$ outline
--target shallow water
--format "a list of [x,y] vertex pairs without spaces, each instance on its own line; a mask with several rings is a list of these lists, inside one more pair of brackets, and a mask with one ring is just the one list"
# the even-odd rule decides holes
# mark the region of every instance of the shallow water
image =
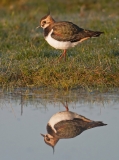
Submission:
[[[44,91],[36,92],[38,91],[28,93],[26,92],[19,92],[11,93],[1,94],[0,103],[0,154],[1,160],[24,160],[55,159],[59,160],[64,159],[75,160],[79,159],[90,160],[118,160],[119,158],[119,101],[119,96],[118,92],[112,93],[105,93],[101,94],[80,92],[76,92],[64,93]],[[85,131],[81,134],[75,138],[63,140],[59,141],[56,146],[54,156],[53,153],[52,148],[45,144],[43,138],[40,133],[46,134],[46,125],[51,116],[55,113],[61,111],[65,110],[62,103],[67,101],[69,106],[70,111],[72,111],[82,115],[90,119],[103,121],[105,123],[109,125],[95,128]]]

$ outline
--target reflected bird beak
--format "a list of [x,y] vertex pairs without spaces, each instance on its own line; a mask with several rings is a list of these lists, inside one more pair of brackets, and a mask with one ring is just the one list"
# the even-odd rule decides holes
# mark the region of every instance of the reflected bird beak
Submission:
[[42,133],[41,136],[45,137],[44,133],[43,135]]

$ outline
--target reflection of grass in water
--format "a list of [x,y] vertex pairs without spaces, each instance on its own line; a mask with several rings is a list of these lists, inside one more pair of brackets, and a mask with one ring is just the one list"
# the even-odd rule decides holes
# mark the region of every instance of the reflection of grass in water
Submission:
[[21,115],[23,112],[23,107],[33,106],[38,109],[43,109],[43,111],[48,109],[51,105],[53,107],[57,107],[61,110],[65,110],[63,103],[65,103],[67,102],[69,107],[74,108],[85,106],[90,106],[91,108],[95,106],[103,107],[108,104],[112,106],[117,103],[119,102],[119,91],[109,92],[107,93],[91,92],[90,93],[83,90],[84,89],[65,91],[60,90],[56,90],[46,89],[48,88],[42,89],[15,89],[14,91],[0,95],[1,102],[0,107],[2,108],[6,106],[6,102],[8,102],[9,106],[8,108],[12,110],[13,112],[13,108],[12,105],[15,104],[21,106]]
[[[117,90],[105,93],[101,93],[96,91],[90,92],[86,92],[85,90],[81,89],[71,90],[67,91],[57,90],[56,89],[54,90],[46,88],[35,89],[35,88],[30,89],[24,88],[18,88],[6,93],[0,92],[0,102],[1,100],[0,107],[2,109],[7,108],[7,110],[13,113],[16,118],[16,114],[15,110],[16,106],[19,106],[19,110],[21,107],[21,115],[22,115],[24,111],[24,107],[31,107],[31,106],[35,109],[40,109],[42,113],[43,112],[47,112],[50,108],[51,107],[58,109],[60,111],[64,111],[65,109],[63,105],[63,103],[66,103],[66,101],[68,105],[70,110],[77,108],[89,106],[89,110],[91,110],[93,107],[98,106],[101,114],[101,109],[106,106],[110,106],[113,107],[114,105],[119,103],[119,91]],[[15,105],[15,109],[14,107]]]
[[[17,87],[40,87],[44,86],[54,88],[62,88],[66,89],[80,87],[87,89],[94,88],[100,89],[104,88],[119,87],[119,45],[119,40],[118,31],[119,29],[118,12],[113,6],[118,7],[118,1],[112,2],[108,2],[106,7],[106,1],[101,1],[97,3],[93,3],[91,0],[88,2],[80,2],[80,3],[76,0],[72,2],[66,1],[63,3],[59,0],[54,3],[52,3],[51,8],[53,8],[53,13],[55,18],[59,20],[67,20],[72,21],[81,27],[88,29],[104,31],[106,33],[100,37],[96,39],[91,39],[72,49],[68,50],[68,56],[66,62],[62,62],[58,64],[52,63],[56,61],[58,56],[61,51],[56,50],[49,46],[45,41],[42,35],[40,30],[35,29],[41,17],[47,12],[47,8],[43,1],[26,1],[21,1],[13,3],[7,3],[8,1],[2,0],[0,3],[4,4],[0,12],[1,16],[0,31],[0,86],[4,88],[4,87],[8,87],[12,88]],[[58,9],[55,8],[58,3]],[[84,9],[80,9],[82,5]]]

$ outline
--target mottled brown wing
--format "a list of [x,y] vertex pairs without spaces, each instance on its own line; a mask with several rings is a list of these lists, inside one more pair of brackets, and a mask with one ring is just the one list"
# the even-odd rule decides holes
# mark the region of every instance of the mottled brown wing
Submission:
[[62,121],[58,123],[54,126],[57,132],[56,135],[62,139],[65,138],[71,138],[75,137],[80,134],[85,130],[87,129],[86,126],[87,126],[87,122],[81,121],[83,120],[75,119],[74,120],[70,120]]
[[[50,35],[55,39],[61,41],[77,41],[78,38],[80,40],[82,38],[82,34],[84,30],[81,28],[80,28],[76,25],[70,22],[58,22],[54,24],[55,25],[51,27],[53,27],[53,33]],[[81,35],[79,38],[79,34]]]
[[52,25],[53,31],[53,33],[51,35],[53,38],[59,41],[68,41],[72,42],[83,41],[87,39],[92,37],[96,37],[101,36],[99,35],[105,32],[95,31],[87,30],[80,28],[76,25],[70,22],[65,22],[65,21],[63,22],[58,22],[54,23],[53,27]]

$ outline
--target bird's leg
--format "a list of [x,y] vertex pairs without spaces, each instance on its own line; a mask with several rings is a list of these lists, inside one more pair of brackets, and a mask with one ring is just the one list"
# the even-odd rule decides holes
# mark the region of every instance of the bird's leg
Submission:
[[66,111],[69,111],[68,105],[66,100],[66,106],[65,104]]
[[66,100],[66,106],[62,101],[62,103],[66,109],[66,111],[69,111],[68,105]]
[[66,49],[65,49],[59,58],[59,62],[62,58],[63,56],[65,61],[66,61]]

